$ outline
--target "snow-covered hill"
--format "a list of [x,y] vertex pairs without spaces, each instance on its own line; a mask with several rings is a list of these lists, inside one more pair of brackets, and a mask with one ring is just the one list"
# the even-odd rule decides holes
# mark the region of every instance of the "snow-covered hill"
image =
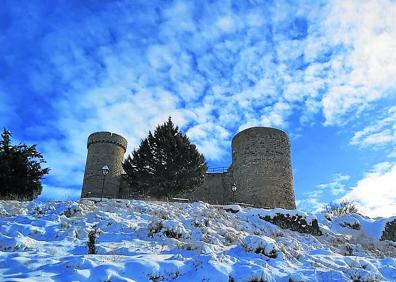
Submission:
[[[34,202],[28,203],[0,201],[0,281],[7,281],[226,281],[396,281],[396,242],[380,240],[387,223],[393,222],[396,218],[374,220],[355,214],[330,219],[323,214],[309,215],[296,211],[253,209],[242,209],[238,206],[216,207],[201,202],[192,204],[119,200],[106,200],[102,202],[85,200],[78,202]],[[269,221],[279,224],[283,219],[294,225],[298,218],[303,220],[299,224],[311,233],[319,232],[316,236],[280,228]],[[97,254],[87,254],[88,232],[95,229],[97,233],[96,245]],[[319,223],[316,230],[310,228]]]

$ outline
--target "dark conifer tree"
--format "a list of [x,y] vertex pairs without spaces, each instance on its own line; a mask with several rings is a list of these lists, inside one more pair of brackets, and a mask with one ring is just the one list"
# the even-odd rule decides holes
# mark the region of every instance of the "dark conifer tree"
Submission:
[[150,131],[147,138],[142,141],[139,148],[129,155],[123,165],[123,167],[127,175],[127,179],[132,189],[146,196],[152,196],[158,198],[167,198],[176,196],[183,192],[191,192],[203,182],[207,167],[204,156],[199,153],[195,145],[191,144],[187,136],[180,132],[178,126],[175,127],[170,117],[168,121],[161,125],[157,126],[153,135]]
[[36,145],[28,146],[23,144],[15,145],[11,145],[11,132],[5,129],[1,135],[2,139],[0,142],[0,198],[5,199],[13,199],[32,200],[40,195],[42,190],[41,180],[43,176],[49,172],[49,168],[41,168],[41,164],[45,162],[44,158],[36,149]]

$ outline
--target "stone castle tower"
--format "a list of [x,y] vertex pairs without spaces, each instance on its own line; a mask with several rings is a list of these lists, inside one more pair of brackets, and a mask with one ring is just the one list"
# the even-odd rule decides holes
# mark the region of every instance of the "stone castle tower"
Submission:
[[289,142],[287,134],[280,130],[272,128],[258,127],[253,127],[240,132],[232,139],[232,164],[230,170],[238,188],[239,186],[237,197],[240,202],[249,202],[259,206],[270,207],[295,208],[295,204]]
[[[194,200],[202,200],[210,203],[225,204],[234,201],[259,207],[295,209],[295,203],[289,141],[286,133],[278,129],[265,127],[252,127],[239,132],[232,140],[232,164],[227,170],[216,172],[208,172],[204,182],[194,193],[182,196]],[[100,197],[102,188],[104,187],[103,196],[109,198],[130,198],[131,195],[122,177],[122,163],[127,144],[126,140],[119,135],[107,132],[98,132],[90,135],[88,139],[88,152],[82,192],[82,197]],[[109,175],[104,178],[101,172],[101,167],[106,164],[110,169]],[[233,185],[237,187],[235,193],[231,189]]]
[[[81,197],[101,197],[103,187],[103,197],[112,198],[117,198],[119,194],[122,180],[122,164],[127,146],[127,141],[123,136],[108,132],[98,132],[91,134],[88,138],[87,147],[88,151],[85,170]],[[104,177],[102,173],[102,168],[105,164],[109,167],[109,173]]]

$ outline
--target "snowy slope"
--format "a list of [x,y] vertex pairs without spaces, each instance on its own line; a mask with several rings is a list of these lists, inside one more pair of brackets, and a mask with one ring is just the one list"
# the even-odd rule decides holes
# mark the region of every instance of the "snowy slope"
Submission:
[[[262,219],[263,214],[271,216],[286,211],[241,208],[234,205],[227,210],[200,202],[191,204],[118,200],[106,200],[102,202],[84,200],[80,202],[37,202],[25,203],[0,201],[0,281],[226,281],[396,281],[396,242],[379,240],[386,222],[394,219],[371,219],[355,214],[327,220],[324,214],[309,215],[295,211],[290,212],[306,217],[308,222],[317,219],[323,235],[314,236],[280,228]],[[88,231],[97,229],[97,254],[89,256],[87,246]]]

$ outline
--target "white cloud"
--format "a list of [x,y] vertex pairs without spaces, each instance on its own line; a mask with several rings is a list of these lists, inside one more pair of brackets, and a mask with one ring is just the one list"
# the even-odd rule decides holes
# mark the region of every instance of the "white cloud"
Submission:
[[298,200],[296,201],[297,209],[306,211],[311,212],[317,212],[321,211],[326,203],[321,201],[320,199],[323,193],[323,190],[317,190],[312,192],[306,193],[304,195],[303,200]]
[[266,20],[264,16],[261,14],[257,12],[251,12],[247,14],[247,19],[246,21],[247,25],[251,26],[252,27],[260,27],[264,24]]
[[229,142],[230,134],[227,130],[220,126],[212,123],[204,123],[192,127],[185,133],[188,137],[194,140],[198,140],[196,142],[197,147],[200,152],[204,152],[207,159],[214,160],[218,160],[224,157],[230,144]]
[[[329,7],[329,14],[323,25],[323,30],[326,35],[323,46],[339,46],[340,54],[332,57],[331,62],[331,75],[328,79],[328,91],[322,102],[324,115],[326,119],[326,124],[339,124],[349,120],[347,114],[361,111],[367,108],[370,103],[390,95],[390,90],[396,88],[395,78],[396,74],[396,32],[395,24],[396,2],[383,0],[385,1],[371,1],[362,3],[361,1],[333,1]],[[317,47],[317,52],[322,51]]]
[[[387,68],[385,78],[378,80],[377,76],[370,73],[370,79],[361,75],[367,68],[368,61],[384,61],[380,58],[390,57],[392,62],[394,55],[388,53],[393,45],[392,35],[395,29],[391,24],[390,15],[377,7],[387,6],[392,11],[392,3],[384,1],[378,4],[354,2],[347,4],[339,0],[324,7],[299,5],[291,7],[281,4],[270,9],[270,17],[264,17],[258,10],[265,8],[259,5],[236,14],[229,5],[211,4],[201,7],[202,19],[194,17],[194,6],[179,1],[164,9],[163,14],[165,20],[160,23],[160,43],[155,42],[142,49],[146,57],[133,58],[134,43],[126,36],[113,46],[107,46],[101,49],[102,60],[106,63],[106,81],[97,87],[107,94],[94,95],[85,103],[103,107],[118,103],[123,103],[123,110],[130,107],[130,115],[122,116],[115,111],[108,110],[114,120],[122,121],[132,119],[132,123],[147,125],[143,120],[152,120],[156,114],[160,114],[152,100],[171,103],[161,112],[179,112],[187,109],[193,112],[185,123],[196,123],[204,121],[217,122],[218,117],[225,129],[231,131],[248,124],[272,126],[286,128],[290,117],[296,110],[301,112],[300,122],[309,123],[322,106],[326,124],[343,123],[346,114],[354,110],[362,110],[370,101],[381,98],[385,94],[377,89],[388,89],[392,84],[390,77],[395,73],[392,67]],[[295,25],[291,22],[296,15],[307,20],[309,27],[306,38],[299,40],[288,38],[285,34]],[[269,45],[265,36],[257,36],[263,24],[273,21],[278,28],[273,31],[274,43]],[[66,80],[71,78],[74,68],[65,67],[68,58],[60,54],[53,58]],[[218,40],[221,35],[213,25],[225,32],[239,32],[232,38]],[[91,65],[77,48],[77,58],[83,69]],[[294,64],[303,54],[306,59],[307,67],[295,70]],[[374,40],[381,48],[364,53],[368,43],[372,45]],[[128,97],[130,88],[137,88],[136,99]],[[319,62],[318,58],[328,51],[329,61]],[[186,103],[181,106],[169,96],[177,96]],[[144,116],[135,117],[134,108],[139,108],[139,113],[144,112]],[[235,115],[239,116],[239,126],[235,126]],[[287,101],[287,110],[278,108]],[[359,60],[362,53],[368,60]],[[360,14],[368,21],[360,21]],[[215,109],[220,116],[212,115]],[[320,15],[327,15],[322,22]],[[339,31],[346,36],[338,36]],[[112,130],[120,130],[118,125]],[[355,12],[357,6],[360,13]],[[216,70],[221,70],[220,76]],[[85,96],[87,92],[78,95]]]
[[330,182],[317,185],[315,190],[311,192],[305,193],[304,194],[303,200],[297,201],[297,205],[298,209],[305,210],[311,212],[320,212],[329,201],[324,199],[324,194],[329,191],[333,196],[337,196],[346,192],[346,183],[350,180],[350,176],[339,173],[335,173],[331,178]]
[[345,175],[338,173],[334,175],[329,183],[321,184],[317,185],[317,189],[318,188],[325,190],[327,189],[330,190],[331,194],[335,196],[345,193],[345,189],[346,183],[350,178],[350,176],[349,175]]
[[172,47],[163,45],[153,45],[148,48],[147,53],[147,57],[150,64],[153,68],[158,69],[169,67],[171,67],[172,63],[176,61],[172,52],[173,51]]
[[280,101],[271,106],[272,107],[266,107],[264,111],[268,110],[268,114],[264,114],[262,117],[262,121],[261,125],[271,127],[282,128],[286,128],[287,126],[287,122],[284,117],[290,115],[292,111],[291,106],[287,103]]
[[235,28],[235,24],[233,18],[229,16],[223,16],[225,17],[221,17],[216,23],[217,27],[218,27],[225,32],[233,32]]
[[362,179],[357,182],[356,186],[351,189],[342,199],[356,201],[359,211],[366,215],[373,217],[388,217],[396,215],[396,196],[395,192],[396,178],[396,164],[387,162],[383,162],[374,166],[372,170],[365,175]]
[[389,156],[392,157],[396,152],[396,105],[379,114],[370,124],[361,130],[357,131],[354,135],[350,141],[350,145],[355,145],[363,148],[367,147],[376,148],[381,148],[385,146],[389,146],[392,150]]

